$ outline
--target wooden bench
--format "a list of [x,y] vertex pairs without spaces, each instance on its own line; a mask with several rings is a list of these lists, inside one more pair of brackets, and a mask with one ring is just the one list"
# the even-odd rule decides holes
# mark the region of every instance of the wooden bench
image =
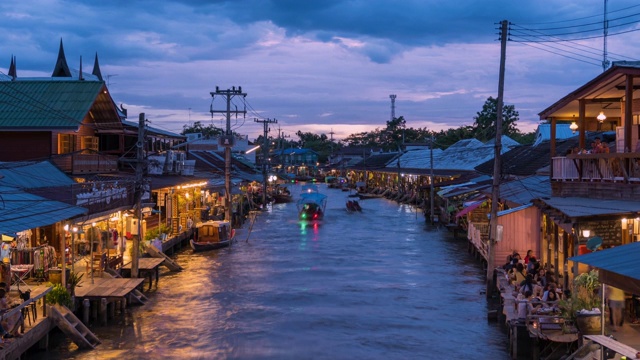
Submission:
[[636,359],[636,356],[640,351],[629,346],[625,344],[619,342],[607,336],[603,335],[586,335],[582,338],[589,340],[602,346],[612,350],[621,355],[625,356],[629,359]]

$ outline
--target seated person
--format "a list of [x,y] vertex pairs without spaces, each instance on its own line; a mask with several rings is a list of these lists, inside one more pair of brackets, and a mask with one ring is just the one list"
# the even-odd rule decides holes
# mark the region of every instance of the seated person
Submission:
[[[560,300],[560,296],[557,293],[556,288],[556,284],[552,282],[550,282],[546,290],[543,294],[542,301],[545,302],[555,302],[559,300]],[[548,306],[552,306],[555,304],[551,303],[547,303]]]
[[525,319],[530,314],[535,313],[534,307],[531,302],[532,292],[530,291],[525,291],[524,296],[520,295],[518,297],[517,307],[518,319]]
[[0,311],[1,317],[0,326],[2,329],[0,333],[2,333],[3,338],[20,337],[19,330],[23,322],[22,312],[17,312],[9,316],[4,315],[11,309],[11,307],[8,300],[6,296],[6,291],[4,286],[5,282],[0,282]]

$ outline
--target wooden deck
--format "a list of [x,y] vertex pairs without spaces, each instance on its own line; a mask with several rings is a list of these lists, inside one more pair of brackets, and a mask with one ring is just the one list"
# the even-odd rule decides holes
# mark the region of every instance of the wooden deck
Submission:
[[[139,274],[144,274],[144,276],[149,278],[149,290],[151,290],[153,282],[153,277],[155,274],[156,286],[157,289],[159,278],[159,266],[166,260],[163,258],[158,258],[146,257],[138,259],[138,266]],[[130,274],[132,266],[130,262],[123,265],[121,270]]]
[[144,279],[137,278],[133,279],[97,277],[94,277],[94,284],[91,284],[91,279],[83,279],[82,283],[75,290],[75,294],[76,298],[81,298],[93,300],[99,300],[103,298],[107,299],[108,302],[121,300],[128,295],[144,282]]

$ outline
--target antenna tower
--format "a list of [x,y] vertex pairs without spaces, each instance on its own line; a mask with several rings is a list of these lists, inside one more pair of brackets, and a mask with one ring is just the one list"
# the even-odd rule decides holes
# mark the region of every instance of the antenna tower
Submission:
[[394,94],[389,95],[389,96],[391,100],[391,119],[389,120],[393,121],[395,117],[395,100],[397,96]]
[[604,0],[604,9],[603,30],[604,34],[603,39],[603,62],[602,60],[603,71],[606,71],[609,66],[610,62],[607,58],[607,45],[608,29],[607,10],[607,6],[608,0]]

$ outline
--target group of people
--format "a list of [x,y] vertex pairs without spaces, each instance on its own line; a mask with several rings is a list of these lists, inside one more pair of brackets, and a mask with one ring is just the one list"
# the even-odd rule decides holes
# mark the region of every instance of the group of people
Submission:
[[556,308],[557,301],[561,299],[561,293],[554,282],[548,277],[547,272],[533,254],[533,250],[528,250],[524,259],[521,259],[520,253],[515,252],[510,256],[507,263],[504,267],[510,279],[510,282],[514,287],[518,294],[518,304],[517,309],[519,318],[524,318],[528,315],[536,312],[543,307],[550,308]]
[[6,314],[12,307],[10,301],[6,296],[9,288],[5,282],[0,282],[0,349],[2,349],[4,345],[4,339],[16,337],[21,337],[19,330],[24,320],[22,314],[18,312],[9,316]]
[[575,154],[589,154],[608,153],[611,151],[607,142],[601,141],[601,137],[596,137],[591,143],[591,148],[589,149],[582,149],[582,150],[576,147],[571,151]]

